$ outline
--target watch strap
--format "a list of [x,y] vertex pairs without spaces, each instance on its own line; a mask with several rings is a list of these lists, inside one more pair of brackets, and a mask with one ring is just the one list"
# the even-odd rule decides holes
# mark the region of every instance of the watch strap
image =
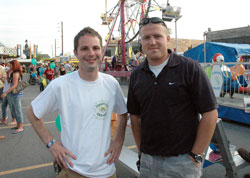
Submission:
[[194,158],[195,158],[196,154],[192,152],[190,152],[189,155]]
[[46,145],[48,149],[57,141],[53,138],[50,142]]
[[194,152],[190,152],[189,154],[195,161],[199,163],[203,161],[203,159],[201,155],[193,153]]

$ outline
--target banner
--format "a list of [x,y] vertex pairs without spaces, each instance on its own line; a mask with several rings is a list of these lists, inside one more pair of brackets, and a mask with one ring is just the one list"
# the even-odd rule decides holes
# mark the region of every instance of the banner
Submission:
[[33,50],[33,58],[37,58],[38,46],[39,45],[34,45]]
[[21,44],[17,44],[17,56],[20,56],[21,58],[22,54]]

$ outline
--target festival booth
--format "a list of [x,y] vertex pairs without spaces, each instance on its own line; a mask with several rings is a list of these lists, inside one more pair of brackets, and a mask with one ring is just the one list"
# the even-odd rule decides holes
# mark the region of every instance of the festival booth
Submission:
[[[232,120],[243,123],[250,124],[250,113],[245,112],[244,102],[244,98],[250,98],[250,83],[248,71],[244,68],[250,64],[248,63],[243,63],[242,64],[243,60],[242,56],[250,56],[250,45],[246,44],[233,44],[227,43],[207,42],[185,52],[184,51],[184,56],[200,62],[204,69],[210,79],[213,88],[216,94],[219,106],[218,110],[220,118],[224,118]],[[216,55],[220,55],[224,58],[221,60],[215,60]],[[225,97],[228,92],[230,97]]]
[[[248,44],[237,44],[227,43],[211,42],[207,42],[201,44],[196,47],[184,52],[184,56],[190,58],[194,60],[198,60],[201,63],[208,62],[206,63],[211,63],[214,55],[217,53],[221,53],[224,57],[225,61],[223,62],[236,62],[236,61],[239,56],[245,56],[250,55],[250,45]],[[205,48],[206,50],[203,49]]]

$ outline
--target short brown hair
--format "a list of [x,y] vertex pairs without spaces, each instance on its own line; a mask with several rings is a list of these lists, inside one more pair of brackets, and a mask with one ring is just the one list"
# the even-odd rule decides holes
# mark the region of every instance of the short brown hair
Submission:
[[76,51],[78,47],[78,43],[80,38],[81,37],[85,35],[89,35],[95,37],[97,37],[99,39],[101,48],[102,48],[102,38],[99,33],[90,27],[86,27],[83,29],[75,36],[74,41],[74,50]]

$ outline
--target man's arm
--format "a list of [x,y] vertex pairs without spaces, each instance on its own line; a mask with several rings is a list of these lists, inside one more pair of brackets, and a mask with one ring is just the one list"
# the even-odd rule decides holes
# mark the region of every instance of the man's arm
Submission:
[[[53,137],[46,128],[42,120],[37,118],[34,114],[32,106],[30,106],[27,111],[27,115],[34,129],[43,142],[47,145],[53,138]],[[73,166],[73,165],[71,161],[69,160],[68,156],[73,157],[71,158],[76,159],[76,157],[65,148],[63,146],[60,142],[56,141],[49,149],[50,152],[53,156],[59,165],[60,167],[64,167],[67,169],[68,167],[65,161],[67,161],[72,168]]]
[[139,115],[134,115],[130,114],[131,124],[133,135],[137,146],[138,152],[138,154],[140,154],[140,150],[141,138],[141,119]]
[[104,156],[106,157],[109,153],[110,155],[107,161],[107,164],[112,164],[112,163],[117,161],[119,158],[122,148],[123,142],[125,137],[125,133],[127,124],[127,113],[119,115],[118,116],[119,123],[116,135],[114,141],[111,141],[111,144],[108,150],[105,154]]
[[[199,124],[196,138],[195,142],[193,146],[192,151],[193,153],[202,155],[209,144],[213,136],[217,121],[218,115],[217,109],[215,109],[213,110],[202,114],[202,117]],[[190,157],[194,162],[198,165],[193,159],[193,158]]]

